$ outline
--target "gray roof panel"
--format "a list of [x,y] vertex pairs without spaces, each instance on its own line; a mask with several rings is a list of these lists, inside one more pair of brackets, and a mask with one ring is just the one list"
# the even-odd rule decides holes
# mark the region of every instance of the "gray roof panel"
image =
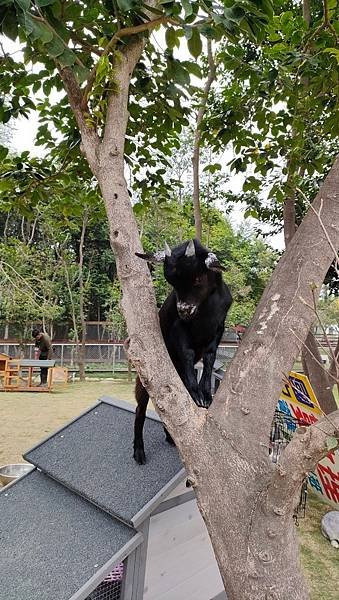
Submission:
[[145,423],[144,434],[147,463],[142,466],[135,463],[132,454],[134,415],[129,404],[125,407],[120,400],[119,406],[103,401],[39,445],[25,454],[25,458],[53,478],[120,520],[132,526],[138,526],[159,503],[164,495],[170,492],[172,488],[184,478],[184,471],[176,449],[167,444],[162,425],[158,420],[147,418]]
[[68,600],[81,589],[85,588],[87,596],[114,566],[128,555],[142,540],[141,535],[69,490],[38,471],[35,470],[0,492],[0,571],[1,575],[0,600]]

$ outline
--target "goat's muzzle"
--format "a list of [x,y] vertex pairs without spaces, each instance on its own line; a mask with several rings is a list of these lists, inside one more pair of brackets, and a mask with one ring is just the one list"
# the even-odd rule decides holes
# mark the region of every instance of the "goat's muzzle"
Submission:
[[180,319],[187,321],[191,320],[196,314],[197,312],[197,305],[191,304],[186,303],[178,300],[177,305],[177,309]]

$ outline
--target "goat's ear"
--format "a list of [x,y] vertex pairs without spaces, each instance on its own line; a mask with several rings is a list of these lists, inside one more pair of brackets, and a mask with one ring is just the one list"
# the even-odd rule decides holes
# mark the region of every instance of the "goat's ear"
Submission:
[[215,254],[211,252],[209,252],[207,257],[205,260],[206,267],[210,270],[218,272],[225,271],[226,271],[225,267],[219,262],[219,260]]
[[151,263],[163,263],[165,259],[165,251],[157,251],[159,252],[151,253],[144,253],[146,254],[139,253],[135,253],[136,256]]

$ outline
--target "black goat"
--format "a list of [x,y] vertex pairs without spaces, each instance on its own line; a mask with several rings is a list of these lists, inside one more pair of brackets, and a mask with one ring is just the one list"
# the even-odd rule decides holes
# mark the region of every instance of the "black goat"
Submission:
[[[181,244],[172,250],[165,243],[165,250],[154,254],[136,254],[149,262],[164,262],[164,274],[166,279],[174,288],[160,309],[159,316],[162,334],[171,359],[179,375],[197,406],[208,408],[212,402],[211,387],[211,377],[217,348],[223,333],[225,319],[232,302],[230,291],[222,279],[221,273],[224,269],[215,254],[202,246],[198,240],[192,240]],[[135,392],[137,404],[134,437],[134,459],[140,464],[145,464],[145,456],[143,440],[143,429],[149,394],[137,377]],[[194,366],[201,359],[203,360],[203,374],[198,384]],[[165,429],[167,442],[174,444],[172,438]]]

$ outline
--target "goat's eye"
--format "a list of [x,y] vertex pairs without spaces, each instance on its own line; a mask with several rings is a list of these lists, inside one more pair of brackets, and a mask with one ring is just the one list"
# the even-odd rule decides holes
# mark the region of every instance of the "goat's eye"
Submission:
[[194,286],[197,286],[201,284],[202,282],[202,277],[198,277],[200,276],[196,277],[193,283]]

